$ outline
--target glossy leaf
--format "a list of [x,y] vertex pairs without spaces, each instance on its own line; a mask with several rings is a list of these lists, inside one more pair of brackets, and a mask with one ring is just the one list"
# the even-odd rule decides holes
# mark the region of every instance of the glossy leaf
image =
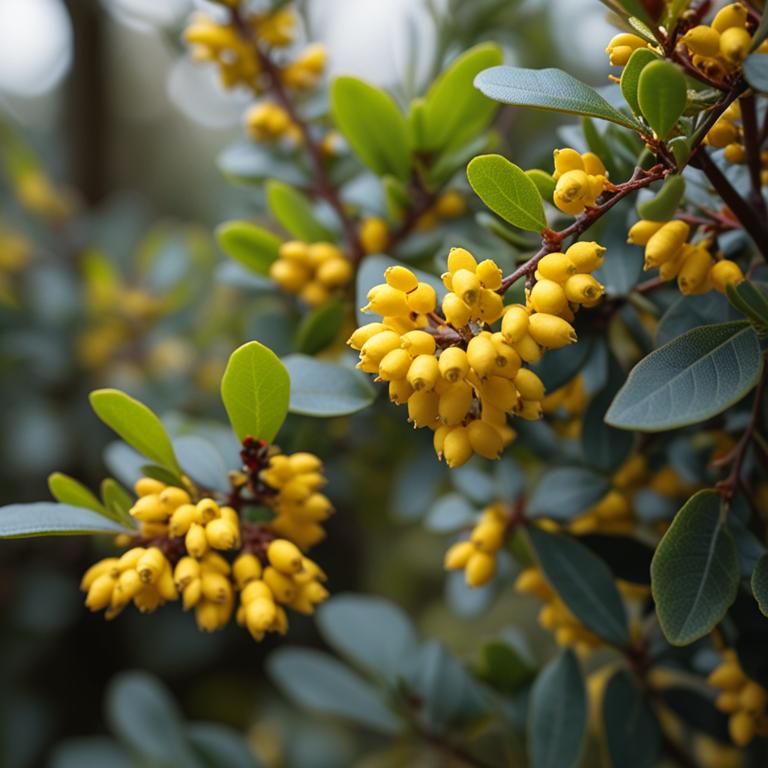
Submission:
[[336,239],[334,234],[318,221],[311,202],[304,194],[292,186],[283,182],[275,180],[269,180],[265,186],[267,201],[270,210],[282,227],[297,239],[309,242],[332,241]]
[[659,138],[665,140],[683,113],[687,102],[687,89],[684,75],[676,65],[663,60],[648,63],[642,70],[638,78],[637,99],[641,112]]
[[572,537],[566,534],[549,532],[532,525],[529,530],[530,538],[538,560],[546,579],[574,615],[590,630],[611,644],[622,647],[629,643],[629,634],[625,609],[609,568],[585,547]]
[[606,479],[587,469],[576,467],[562,467],[549,470],[543,474],[529,502],[527,512],[531,517],[543,517],[561,520],[570,520],[582,514],[597,503],[610,489],[610,484]]
[[673,174],[666,178],[660,190],[650,199],[638,204],[637,209],[638,213],[642,219],[665,222],[669,220],[678,208],[683,198],[685,191],[685,181],[683,175]]
[[283,358],[283,362],[290,376],[291,383],[290,396],[290,412],[300,414],[321,417],[330,417],[347,415],[359,411],[371,404],[375,398],[376,391],[367,376],[356,370],[333,363],[321,361],[305,355],[295,354]]
[[758,335],[762,338],[768,336],[768,284],[749,280],[745,280],[735,284],[728,284],[727,289],[728,302],[751,321]]
[[691,497],[677,514],[658,547],[651,565],[652,590],[661,627],[668,641],[674,645],[687,645],[709,633],[723,617],[736,596],[740,576],[737,550],[732,536],[725,525],[726,515],[719,492],[704,489]]
[[291,383],[286,368],[272,351],[258,342],[252,341],[236,349],[230,357],[221,382],[221,396],[234,431],[240,441],[249,436],[271,442],[284,422],[287,413]]
[[248,221],[229,221],[219,226],[216,231],[218,243],[227,255],[257,274],[267,275],[271,264],[278,258],[281,239],[271,232]]
[[636,365],[614,400],[606,416],[607,423],[620,428],[650,432],[666,430],[699,422],[718,414],[737,402],[754,387],[761,370],[762,362],[759,342],[753,328],[745,322],[732,322],[697,328],[685,333],[653,352]]
[[180,468],[172,447],[171,441],[160,419],[143,403],[116,389],[100,389],[91,393],[90,400],[91,406],[98,417],[127,443],[143,455],[160,465],[178,474]]
[[759,559],[751,577],[751,586],[753,594],[759,606],[761,612],[768,617],[768,555],[764,555]]
[[591,87],[561,70],[550,68],[538,70],[504,66],[499,66],[483,71],[475,80],[475,86],[489,97],[505,103],[600,118],[636,130],[640,126],[635,120],[614,108]]
[[48,487],[53,497],[58,501],[63,504],[90,509],[102,515],[108,514],[104,506],[99,500],[88,488],[78,481],[60,472],[55,472],[48,476]]
[[11,538],[56,535],[105,534],[132,533],[131,529],[99,513],[86,508],[50,502],[35,502],[23,504],[13,504],[0,507],[0,538]]
[[553,660],[541,671],[532,688],[528,726],[531,763],[531,768],[575,768],[579,763],[585,740],[588,713],[585,687],[578,661],[572,651],[567,650]]
[[743,63],[743,68],[744,76],[748,83],[757,91],[764,93],[768,93],[768,55],[761,53],[752,53]]
[[473,159],[467,167],[467,177],[473,189],[485,205],[510,224],[525,230],[539,232],[547,226],[542,199],[536,184],[523,170],[500,155],[482,155]]
[[641,111],[637,95],[640,75],[645,66],[651,62],[658,60],[658,55],[647,48],[639,48],[634,51],[622,71],[620,85],[621,93],[635,115],[641,115]]
[[739,313],[729,305],[728,300],[720,293],[716,291],[710,291],[702,295],[692,296],[680,296],[667,310],[661,318],[656,329],[656,345],[660,346],[665,344],[684,333],[700,326],[716,324],[740,319]]
[[383,90],[354,77],[337,77],[330,88],[331,110],[336,125],[354,151],[365,165],[378,175],[391,175],[406,181],[410,172],[410,162],[407,126],[404,118],[394,100]]

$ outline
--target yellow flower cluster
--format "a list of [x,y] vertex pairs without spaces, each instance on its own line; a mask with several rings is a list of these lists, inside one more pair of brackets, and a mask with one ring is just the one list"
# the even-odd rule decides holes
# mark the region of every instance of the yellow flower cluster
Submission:
[[766,710],[768,703],[768,691],[756,681],[750,679],[744,672],[733,649],[726,649],[723,654],[724,660],[710,675],[708,679],[710,684],[721,691],[715,702],[716,707],[729,715],[729,732],[734,743],[739,746],[745,746],[758,734],[763,736],[768,734],[768,714]]
[[339,293],[349,282],[353,275],[352,265],[341,250],[336,245],[327,242],[307,243],[299,241],[287,241],[281,245],[278,258],[270,266],[270,276],[285,292],[298,295],[311,307],[317,307],[327,303],[332,296]]
[[677,280],[679,290],[686,295],[699,295],[714,289],[724,292],[727,285],[745,279],[739,264],[724,258],[714,259],[709,250],[710,242],[705,240],[694,244],[687,242],[690,234],[690,226],[681,220],[661,221],[640,220],[631,227],[628,234],[628,243],[645,246],[645,256],[644,269],[658,268],[661,281]]
[[248,135],[256,141],[272,142],[286,138],[295,144],[299,144],[304,140],[301,131],[284,108],[272,102],[262,102],[250,108],[244,115],[244,122]]
[[597,200],[607,187],[607,172],[603,163],[598,156],[591,152],[581,154],[572,148],[554,149],[554,170],[553,177],[556,182],[553,201],[557,208],[570,215],[578,215],[584,211],[586,207],[594,207]]
[[305,452],[299,452],[289,455],[279,454],[271,456],[267,467],[259,475],[260,481],[275,492],[270,502],[276,517],[270,522],[270,527],[274,532],[295,542],[303,549],[309,549],[325,537],[321,524],[332,514],[333,508],[328,498],[318,491],[326,484],[322,463],[316,455]]
[[519,575],[515,582],[515,589],[520,593],[534,596],[545,603],[540,610],[538,618],[541,627],[554,633],[555,639],[559,646],[571,647],[584,653],[602,644],[601,640],[583,625],[570,611],[548,583],[538,568],[534,566],[526,569]]
[[281,79],[286,86],[297,90],[308,90],[315,87],[324,73],[327,58],[325,47],[318,43],[312,43],[306,47],[298,57],[281,71]]
[[609,57],[609,61],[612,66],[625,66],[634,51],[641,48],[649,48],[650,46],[645,40],[637,35],[630,33],[620,33],[613,37],[604,51]]
[[422,214],[419,217],[416,223],[416,230],[422,232],[430,231],[436,227],[441,220],[445,220],[459,218],[466,212],[467,208],[466,202],[462,194],[457,190],[448,190],[439,195],[435,203]]
[[[690,29],[681,37],[680,42],[687,50],[695,67],[712,79],[719,80],[739,68],[742,62],[749,54],[752,44],[752,37],[747,28],[748,16],[747,6],[739,2],[730,4],[718,11],[710,25],[699,25]],[[768,51],[768,47],[763,44],[758,50],[762,52]]]
[[[705,138],[705,142],[716,149],[723,149],[723,158],[728,162],[734,164],[745,164],[747,160],[747,154],[743,139],[743,132],[741,124],[741,113],[739,103],[734,101],[711,128]],[[761,167],[761,181],[763,185],[768,185],[768,151],[763,150],[760,155]]]
[[474,588],[486,584],[494,577],[496,570],[496,555],[504,544],[507,528],[507,508],[502,504],[495,504],[483,510],[480,519],[473,529],[468,540],[458,542],[449,548],[444,559],[445,570],[464,570],[467,585]]

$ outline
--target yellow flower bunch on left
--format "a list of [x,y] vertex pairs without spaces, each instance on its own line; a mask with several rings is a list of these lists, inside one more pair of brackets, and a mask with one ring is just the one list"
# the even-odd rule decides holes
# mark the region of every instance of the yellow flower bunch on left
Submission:
[[592,152],[580,153],[571,148],[554,149],[554,169],[553,178],[556,183],[553,198],[554,204],[563,212],[572,215],[578,215],[584,211],[586,207],[594,207],[599,196],[607,189],[608,173],[601,159]]

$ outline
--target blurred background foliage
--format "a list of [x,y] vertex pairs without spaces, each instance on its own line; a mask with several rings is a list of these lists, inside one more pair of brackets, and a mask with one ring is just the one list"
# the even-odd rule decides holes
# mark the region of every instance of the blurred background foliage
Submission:
[[[181,42],[182,25],[196,6],[189,0],[0,0],[0,303],[1,503],[46,498],[45,477],[56,467],[95,487],[103,473],[103,452],[109,437],[87,407],[87,392],[98,386],[119,386],[155,408],[178,435],[189,429],[225,446],[217,385],[227,355],[238,343],[255,337],[284,355],[294,347],[291,312],[276,297],[230,284],[211,232],[223,219],[254,218],[263,208],[259,186],[231,185],[217,167],[216,156],[240,134],[247,94],[221,90],[212,71],[193,63]],[[133,754],[129,725],[114,713],[121,697],[145,696],[179,727],[172,698],[188,720],[214,721],[244,733],[266,764],[309,767],[348,765],[366,753],[365,766],[384,764],[386,754],[408,765],[445,765],[444,758],[395,744],[370,729],[322,724],[292,708],[270,683],[263,664],[275,642],[254,643],[237,628],[204,636],[173,606],[147,621],[129,613],[112,625],[82,609],[76,582],[94,554],[90,540],[62,538],[4,543],[0,570],[0,766],[84,767],[79,739],[112,730],[123,743],[87,742],[93,765],[164,764],[162,756]],[[476,660],[486,641],[524,625],[541,658],[551,642],[536,626],[532,605],[507,588],[502,597],[490,588],[470,594],[458,575],[440,572],[446,531],[499,494],[494,482],[514,482],[513,467],[500,467],[493,479],[472,465],[448,477],[425,442],[383,404],[351,419],[320,423],[292,416],[283,449],[315,450],[328,463],[329,493],[339,510],[315,558],[328,570],[332,592],[354,591],[386,596],[409,614],[423,637],[441,641],[462,660]],[[602,8],[595,2],[550,3],[545,0],[391,0],[306,0],[311,37],[328,44],[331,74],[354,73],[388,87],[404,100],[421,93],[449,59],[479,40],[501,42],[508,62],[531,66],[561,66],[597,86],[606,84],[602,44],[611,34]],[[547,168],[559,121],[545,112],[505,111],[499,124],[500,150]],[[324,645],[312,619],[292,622],[290,643]],[[237,751],[233,735],[197,726],[196,749],[208,740]],[[163,682],[141,676],[115,677],[127,669],[144,669]],[[429,530],[413,523],[427,516]],[[226,764],[238,765],[235,751]]]

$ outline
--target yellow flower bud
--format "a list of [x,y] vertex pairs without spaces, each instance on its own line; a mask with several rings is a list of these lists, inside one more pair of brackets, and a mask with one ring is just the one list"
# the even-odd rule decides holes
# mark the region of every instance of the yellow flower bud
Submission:
[[388,352],[400,347],[400,335],[393,331],[389,330],[385,330],[374,335],[365,342],[360,350],[361,359],[368,359],[372,362],[378,364]]
[[581,154],[571,148],[565,148],[563,149],[555,149],[553,153],[554,167],[553,179],[557,180],[565,173],[574,170],[584,171],[584,162]]
[[743,144],[736,142],[727,145],[724,150],[723,156],[726,161],[732,164],[745,164],[747,161],[747,157],[746,150]]
[[503,278],[502,271],[493,259],[487,259],[477,264],[476,274],[483,288],[495,291],[501,287]]
[[463,380],[469,371],[469,363],[466,352],[462,349],[458,347],[449,347],[441,351],[438,361],[439,370],[444,379],[449,382],[457,382]]
[[732,121],[721,117],[712,127],[706,135],[706,143],[717,148],[723,148],[730,144],[737,142],[739,135],[738,127]]
[[309,270],[303,265],[279,258],[270,265],[269,273],[272,280],[289,293],[298,293],[309,279]]
[[[360,230],[360,240],[366,254],[382,253],[386,250],[389,239],[389,230],[385,221],[379,217],[371,217],[366,219],[361,223]],[[410,290],[390,282],[390,284],[402,290]]]
[[434,355],[419,355],[413,361],[407,371],[407,381],[417,393],[422,390],[429,392],[433,390],[440,376],[438,362]]
[[391,401],[397,405],[401,405],[408,401],[414,391],[413,389],[406,379],[402,379],[400,380],[393,380],[389,382],[388,394]]
[[465,571],[465,579],[468,586],[473,587],[479,587],[491,581],[495,574],[496,566],[496,560],[494,556],[484,552],[475,551],[470,557],[467,563]]
[[440,420],[444,425],[451,426],[455,426],[461,423],[465,418],[471,409],[473,400],[473,391],[471,387],[462,380],[456,383],[449,385],[447,389],[439,395],[438,410],[438,415]]
[[422,354],[434,355],[436,348],[435,338],[432,334],[425,331],[415,330],[404,334],[401,338],[400,342],[403,349],[407,351],[410,356],[415,357]]
[[415,290],[418,285],[418,279],[414,273],[409,269],[403,266],[395,265],[387,268],[384,273],[387,284],[398,290],[405,292],[409,292]]
[[698,293],[706,286],[708,277],[712,266],[712,259],[709,253],[705,248],[698,247],[691,250],[690,254],[686,257],[681,267],[677,277],[679,290],[686,295],[693,295]]
[[95,578],[88,591],[85,602],[86,607],[92,611],[97,611],[106,608],[110,603],[117,580],[111,574],[105,573]]
[[168,518],[170,511],[166,506],[161,503],[159,495],[151,494],[139,498],[129,511],[131,515],[142,522],[163,522]]
[[273,594],[269,586],[262,580],[250,580],[242,590],[240,598],[243,605],[247,605],[256,600],[263,599],[274,600]]
[[144,553],[138,561],[136,565],[136,569],[142,582],[146,584],[154,584],[162,571],[168,566],[168,562],[160,549],[156,547],[150,547]]
[[537,420],[542,417],[543,413],[541,402],[523,399],[519,400],[514,412],[518,416],[526,420]]
[[267,551],[267,555],[270,565],[282,573],[289,575],[300,573],[303,569],[303,555],[296,545],[285,539],[276,539],[269,544]]
[[516,591],[522,594],[529,594],[534,596],[541,600],[546,601],[550,600],[553,594],[551,589],[542,575],[536,567],[529,567],[520,573],[515,582],[515,587]]
[[280,602],[288,603],[295,598],[297,591],[296,586],[291,578],[271,566],[264,569],[263,580],[267,585],[273,594],[276,600]]
[[435,211],[440,218],[457,218],[463,215],[466,211],[466,204],[463,196],[457,190],[449,190],[439,196],[435,204]]
[[504,309],[503,298],[493,290],[481,289],[477,303],[474,309],[474,314],[486,324],[492,324],[502,316]]
[[448,272],[453,274],[459,270],[464,269],[474,273],[477,268],[477,262],[470,252],[463,248],[451,248],[448,258],[447,263]]
[[361,326],[355,330],[346,343],[355,350],[360,350],[364,343],[377,334],[385,330],[388,330],[384,324],[379,322],[374,322]]
[[186,534],[191,524],[196,521],[197,513],[195,505],[191,504],[181,504],[173,513],[169,521],[169,535],[172,537],[179,537]]
[[753,739],[756,732],[756,723],[753,715],[745,711],[740,711],[733,714],[729,719],[729,732],[732,740],[738,747],[744,747]]
[[545,279],[537,282],[530,291],[529,300],[529,304],[538,312],[559,315],[567,308],[567,301],[566,294],[562,286],[558,283],[551,280]]
[[[568,301],[579,304],[594,302],[602,296],[605,288],[589,274],[577,274],[568,279],[564,286],[565,293]],[[533,324],[533,318],[531,318],[531,324]],[[531,334],[536,338],[532,331]]]
[[141,477],[134,485],[134,489],[137,495],[141,497],[151,495],[159,495],[166,487],[164,483],[149,477]]
[[470,271],[466,269],[458,269],[452,276],[452,285],[453,291],[467,305],[472,306],[477,302],[481,288],[480,280],[474,271]]
[[471,541],[478,550],[491,554],[496,551],[503,545],[506,528],[503,518],[492,516],[481,520],[475,527],[471,534]]
[[406,296],[407,305],[411,311],[421,314],[427,314],[435,311],[437,304],[437,296],[434,288],[426,282],[419,282],[417,287]]
[[325,286],[329,288],[336,288],[341,287],[347,284],[352,276],[352,265],[346,258],[340,257],[336,257],[324,262],[318,269],[316,273],[316,278]]
[[568,278],[576,273],[576,267],[572,260],[564,253],[556,252],[548,254],[541,259],[537,265],[538,279],[546,279],[554,281],[561,284],[565,282]]
[[252,634],[257,635],[269,630],[274,624],[277,616],[277,607],[273,600],[265,598],[258,598],[248,604],[245,611],[245,622],[247,627]]
[[672,259],[688,238],[690,231],[689,225],[682,221],[675,220],[664,223],[649,239],[645,249],[645,258],[646,268],[656,267],[668,260]]
[[408,399],[408,418],[417,428],[431,426],[435,425],[438,419],[438,407],[439,399],[437,393],[430,391],[423,390],[421,391],[416,391]]
[[467,348],[467,357],[470,367],[476,371],[479,376],[483,377],[494,375],[499,367],[498,362],[498,355],[489,335],[485,335],[481,334],[472,338],[469,342]]
[[395,317],[409,314],[410,309],[404,292],[387,284],[380,284],[370,290],[367,297],[369,302],[363,309],[363,311],[371,311],[383,316],[391,316]]
[[379,377],[384,381],[391,381],[404,379],[408,372],[412,362],[412,358],[406,350],[402,349],[395,349],[386,354],[379,364]]
[[732,261],[727,259],[722,259],[714,264],[711,270],[711,277],[713,285],[718,291],[725,292],[727,284],[740,282],[745,278],[739,265]]
[[194,557],[199,558],[203,556],[208,551],[208,542],[205,533],[205,528],[201,525],[197,523],[193,523],[190,527],[185,537],[185,546],[188,553]]
[[205,524],[215,519],[220,516],[220,509],[217,503],[213,499],[205,498],[196,503],[196,510],[197,522],[201,524]]
[[515,385],[508,379],[498,376],[491,376],[483,382],[481,390],[481,398],[483,403],[487,402],[504,412],[509,412],[514,408],[518,400],[518,391]]
[[[529,332],[538,345],[552,349],[556,349],[577,341],[577,337],[574,329],[567,321],[555,315],[543,313],[534,313],[530,318]],[[591,277],[585,275],[575,277]]]
[[464,327],[469,321],[471,317],[471,309],[454,293],[447,293],[442,302],[442,310],[447,322],[457,328]]
[[88,569],[83,576],[80,585],[81,591],[87,591],[96,579],[100,576],[105,574],[109,575],[113,578],[117,578],[120,574],[120,570],[118,566],[119,560],[116,558],[108,558],[97,562]]
[[521,305],[511,305],[505,312],[502,319],[501,332],[508,343],[513,344],[521,340],[528,333],[529,319],[529,314],[526,308]]
[[735,27],[739,27],[743,28],[746,24],[747,18],[747,9],[742,3],[736,2],[723,7],[715,16],[711,24],[712,28],[721,33],[730,28]]
[[445,436],[443,446],[443,455],[447,464],[451,468],[456,468],[467,462],[472,455],[472,448],[469,439],[468,430],[464,427],[459,426],[454,428]]
[[540,401],[544,399],[545,393],[544,385],[538,375],[529,369],[525,368],[521,368],[514,380],[515,386],[523,399],[531,401]]
[[185,589],[191,582],[200,577],[200,565],[198,561],[192,557],[186,556],[180,559],[176,565],[174,571],[174,580],[178,589],[181,590]]
[[582,154],[583,166],[584,171],[589,175],[606,177],[608,173],[604,164],[600,158],[594,152],[587,152]]
[[572,261],[576,268],[576,273],[590,273],[602,266],[603,261],[606,248],[593,241],[578,241],[570,246],[564,254]]
[[752,39],[750,35],[744,27],[731,27],[720,33],[720,55],[725,59],[732,64],[739,64],[749,55]]
[[723,712],[730,713],[737,712],[740,708],[740,704],[739,695],[734,692],[724,692],[719,695],[715,701],[716,708]]
[[680,41],[685,45],[694,53],[709,57],[717,56],[720,52],[720,33],[715,29],[706,25],[699,25],[689,30],[681,37]]
[[570,170],[561,175],[557,181],[555,192],[555,199],[556,205],[559,199],[566,203],[576,202],[582,200],[589,195],[589,178],[585,171],[579,170]]
[[752,712],[760,712],[764,711],[768,702],[768,692],[760,685],[754,681],[750,680],[744,687],[739,695],[739,702],[741,707],[746,710]]
[[639,48],[647,47],[647,43],[643,39],[636,35],[629,33],[620,33],[612,38],[605,50],[609,57],[610,64],[614,66],[624,66],[628,61],[632,53]]
[[444,558],[444,568],[447,570],[456,570],[463,569],[466,565],[469,559],[476,549],[470,541],[460,541],[451,546],[447,551]]
[[534,341],[528,332],[518,341],[513,344],[513,347],[523,361],[529,363],[536,363],[541,359],[542,355],[541,349],[538,344]]
[[627,242],[634,245],[646,245],[652,237],[664,226],[665,222],[659,222],[640,219],[629,229]]
[[[472,450],[484,458],[494,460],[500,458],[504,445],[503,440],[498,430],[484,420],[472,420],[467,427],[467,433]],[[476,532],[482,528],[486,535],[488,526],[483,523],[475,529],[472,538],[478,548],[483,549],[490,545],[486,542],[482,546],[475,537],[482,535]]]
[[205,529],[206,538],[209,546],[216,549],[223,550],[233,549],[238,546],[240,537],[238,528],[229,521],[222,519],[216,519],[206,524]]
[[[307,265],[311,260],[310,256],[312,247],[303,241],[287,241],[282,243],[279,249],[279,258],[286,261],[295,262],[301,265]],[[329,257],[331,252],[327,251]]]
[[491,339],[496,352],[497,374],[506,378],[514,378],[520,367],[521,363],[521,359],[519,355],[506,341],[501,333],[499,332],[492,334]]
[[309,306],[314,308],[319,307],[327,303],[330,296],[329,291],[322,283],[313,280],[305,285],[299,293],[301,300]]

